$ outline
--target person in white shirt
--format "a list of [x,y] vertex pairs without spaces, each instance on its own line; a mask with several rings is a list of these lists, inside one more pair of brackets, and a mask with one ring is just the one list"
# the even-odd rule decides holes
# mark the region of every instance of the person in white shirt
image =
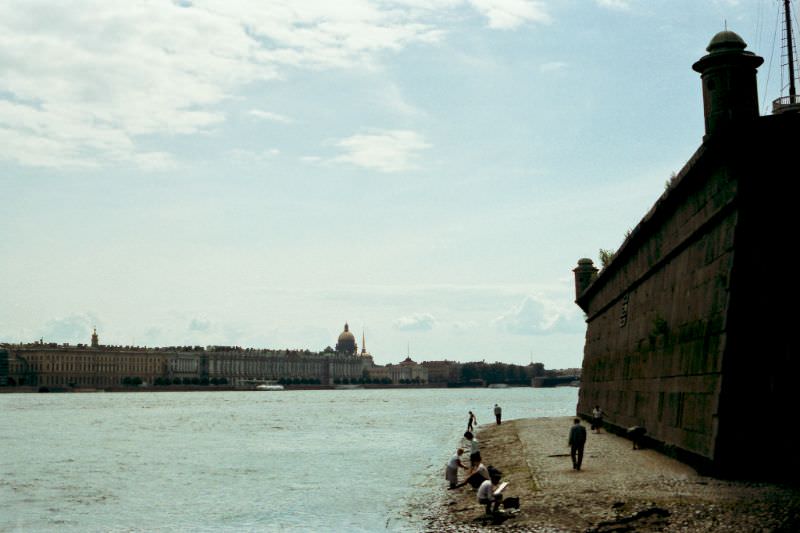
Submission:
[[499,477],[493,477],[492,479],[488,479],[483,482],[478,489],[477,494],[478,503],[486,506],[485,507],[486,514],[496,513],[498,510],[502,500],[502,494],[495,494],[496,486],[499,482]]
[[452,489],[456,488],[458,480],[458,469],[462,468],[466,470],[467,468],[461,461],[461,456],[464,452],[464,448],[458,448],[457,452],[451,457],[447,464],[446,469],[445,477],[449,484],[449,488]]

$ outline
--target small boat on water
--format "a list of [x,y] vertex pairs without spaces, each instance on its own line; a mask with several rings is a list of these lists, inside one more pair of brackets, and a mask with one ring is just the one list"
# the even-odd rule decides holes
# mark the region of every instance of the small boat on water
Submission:
[[488,388],[507,388],[509,387],[508,384],[504,383],[494,383],[489,385],[488,384]]
[[255,390],[260,391],[278,391],[285,390],[283,385],[277,384],[260,384],[255,387]]

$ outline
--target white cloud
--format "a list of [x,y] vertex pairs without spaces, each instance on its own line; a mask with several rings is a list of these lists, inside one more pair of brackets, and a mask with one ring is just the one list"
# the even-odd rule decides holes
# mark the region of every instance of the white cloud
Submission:
[[[398,50],[413,42],[437,42],[443,32],[419,19],[426,11],[354,0],[337,2],[248,2],[244,0],[212,0],[179,3],[149,2],[123,3],[88,0],[66,4],[26,0],[0,3],[0,158],[26,165],[90,167],[125,161],[147,168],[160,168],[171,159],[168,154],[143,154],[137,139],[147,134],[194,134],[226,120],[216,107],[247,83],[280,78],[287,67],[314,69],[348,67],[368,67],[378,61],[380,52]],[[282,121],[283,115],[261,111],[258,118]]]
[[280,150],[276,148],[271,148],[260,151],[254,151],[242,149],[233,149],[228,151],[227,154],[232,161],[239,164],[249,165],[260,164],[273,159],[279,155],[280,155]]
[[332,159],[333,162],[347,163],[373,170],[384,172],[397,172],[407,170],[413,167],[413,161],[419,151],[429,148],[429,144],[425,142],[424,137],[417,133],[409,130],[379,130],[368,133],[358,134],[339,140],[334,144],[345,151],[345,153]]
[[502,315],[492,320],[492,324],[499,330],[518,335],[537,335],[561,332],[578,332],[584,327],[580,320],[579,313],[573,309],[560,309],[550,301],[537,296],[529,295],[524,298],[521,303]]
[[568,64],[564,62],[560,61],[550,61],[552,62],[547,62],[540,65],[539,68],[540,72],[547,73],[561,71],[567,68]]
[[277,113],[255,109],[251,109],[248,113],[253,116],[260,119],[268,121],[281,123],[288,124],[294,121],[290,118],[285,116]]
[[91,336],[93,328],[97,323],[97,318],[92,314],[77,314],[48,320],[40,330],[37,336],[41,337],[45,342],[69,343],[76,344],[80,343],[89,344],[91,340]]
[[631,0],[596,0],[596,3],[600,6],[606,8],[618,10],[626,10],[630,9],[631,5]]
[[399,318],[393,322],[393,327],[396,329],[406,331],[428,331],[432,329],[436,322],[435,318],[429,313],[418,313],[412,315]]
[[188,327],[189,331],[208,332],[211,328],[211,323],[209,320],[200,318],[193,318],[190,322]]
[[473,7],[489,19],[489,27],[496,29],[512,29],[527,23],[548,23],[552,20],[546,10],[543,2],[534,0],[469,0]]

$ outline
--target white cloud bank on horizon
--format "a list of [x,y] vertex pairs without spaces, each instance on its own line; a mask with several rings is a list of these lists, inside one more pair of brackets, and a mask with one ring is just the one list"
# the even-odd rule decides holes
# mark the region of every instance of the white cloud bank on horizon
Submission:
[[[27,0],[0,4],[0,136],[0,159],[38,167],[92,167],[130,162],[145,169],[162,169],[174,166],[171,154],[143,149],[137,142],[140,137],[153,134],[184,135],[204,131],[227,119],[217,106],[249,82],[281,79],[287,69],[372,68],[386,51],[396,52],[413,43],[435,43],[443,38],[447,11],[468,6],[487,17],[491,28],[512,29],[522,24],[549,21],[542,2],[530,0],[433,0],[426,2],[407,0],[374,4],[360,0],[343,0],[335,3],[218,1],[117,3],[88,0],[66,4]],[[260,118],[280,121],[282,116],[261,111]]]
[[395,329],[403,331],[429,331],[436,325],[436,319],[429,313],[417,313],[412,315],[399,318],[393,322],[393,326]]
[[585,326],[580,319],[578,310],[562,310],[549,301],[539,297],[529,295],[524,298],[521,303],[502,315],[492,320],[492,325],[499,330],[518,335],[539,335],[557,333],[571,333],[580,332]]

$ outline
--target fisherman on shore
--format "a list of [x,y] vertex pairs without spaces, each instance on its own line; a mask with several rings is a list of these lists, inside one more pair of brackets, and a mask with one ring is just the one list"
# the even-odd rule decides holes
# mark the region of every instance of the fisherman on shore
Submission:
[[468,415],[467,432],[472,432],[477,424],[477,420],[475,415],[472,411],[468,411]]

